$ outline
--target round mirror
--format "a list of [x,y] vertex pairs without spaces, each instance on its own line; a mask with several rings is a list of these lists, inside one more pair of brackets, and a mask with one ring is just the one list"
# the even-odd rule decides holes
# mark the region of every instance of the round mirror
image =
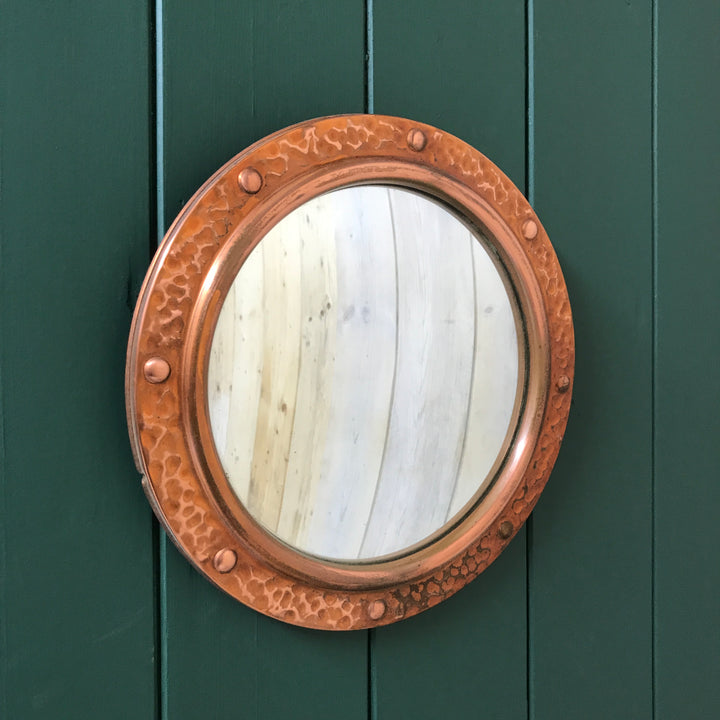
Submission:
[[365,561],[404,552],[440,532],[490,481],[500,465],[514,427],[519,394],[520,348],[509,281],[484,239],[445,206],[423,194],[392,186],[353,186],[317,196],[291,212],[266,234],[242,265],[223,302],[212,342],[208,372],[208,405],[213,437],[228,483],[253,518],[282,541],[303,552],[334,560]]
[[149,270],[136,307],[128,349],[126,393],[130,437],[146,495],[169,536],[200,572],[236,599],[274,618],[311,628],[345,630],[375,627],[423,612],[458,591],[494,561],[525,522],[546,483],[559,450],[570,407],[574,358],[572,318],[562,273],[551,244],[533,209],[504,173],[473,147],[436,128],[402,118],[373,115],[323,117],[278,131],[235,156],[200,188],[171,226]]

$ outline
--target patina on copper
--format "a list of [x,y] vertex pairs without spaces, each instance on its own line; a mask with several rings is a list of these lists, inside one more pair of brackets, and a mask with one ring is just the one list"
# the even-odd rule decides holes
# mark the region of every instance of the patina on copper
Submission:
[[[345,630],[379,626],[419,613],[455,593],[491,563],[525,522],[548,478],[560,447],[569,412],[574,362],[574,335],[566,286],[553,248],[525,198],[502,172],[479,152],[444,131],[404,119],[373,115],[324,117],[285,129],[246,149],[219,170],[193,197],[170,228],[145,279],[131,329],[126,376],[128,423],[135,457],[150,503],[171,537],[188,559],[217,586],[256,610],[289,623],[315,628]],[[213,332],[227,289],[250,252],[282,217],[320,193],[357,184],[391,184],[418,190],[445,203],[486,236],[510,280],[519,312],[518,324],[525,340],[524,391],[506,453],[489,490],[469,504],[459,522],[401,556],[365,563],[332,562],[302,554],[282,543],[259,526],[241,505],[225,478],[213,442],[207,407],[207,368]],[[173,371],[162,384],[146,383],[143,369],[148,358],[163,357]]]

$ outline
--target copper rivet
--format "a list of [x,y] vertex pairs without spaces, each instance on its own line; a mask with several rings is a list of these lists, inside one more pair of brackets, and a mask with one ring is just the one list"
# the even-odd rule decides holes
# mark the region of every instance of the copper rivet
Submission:
[[424,132],[416,128],[410,130],[407,136],[407,143],[412,150],[419,152],[423,150],[428,142]]
[[512,535],[514,528],[513,523],[506,520],[501,523],[499,527],[498,534],[502,539],[508,539]]
[[144,365],[144,375],[146,380],[151,383],[162,383],[170,376],[170,365],[165,359],[158,357],[154,357],[147,360]]
[[262,177],[258,171],[251,167],[248,167],[241,171],[238,178],[241,186],[244,191],[250,194],[254,194],[258,192],[262,186]]
[[536,238],[538,233],[538,226],[536,222],[531,219],[527,219],[523,224],[522,228],[522,232],[524,236],[527,240],[532,240]]
[[567,392],[569,388],[570,384],[570,380],[568,376],[563,375],[558,378],[556,385],[558,392],[563,393]]
[[386,609],[386,605],[384,601],[380,600],[375,600],[369,604],[367,610],[368,614],[371,619],[376,620],[380,619],[384,614]]
[[231,548],[223,548],[216,553],[213,560],[213,564],[216,570],[221,573],[228,573],[234,568],[237,562],[237,554]]

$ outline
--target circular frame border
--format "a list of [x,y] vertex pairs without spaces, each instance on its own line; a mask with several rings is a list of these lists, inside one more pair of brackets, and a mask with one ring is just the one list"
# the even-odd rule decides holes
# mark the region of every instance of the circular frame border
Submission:
[[[152,508],[180,550],[213,583],[250,607],[281,620],[305,627],[342,630],[374,627],[414,615],[447,598],[484,570],[500,553],[527,518],[546,482],[558,453],[569,413],[574,367],[574,338],[569,299],[560,267],[546,233],[523,195],[493,163],[467,144],[439,129],[405,119],[374,115],[348,115],[311,120],[277,132],[238,154],[201,187],[171,226],[149,270],[138,301],[130,335],[126,373],[126,396],[131,445]],[[510,277],[524,321],[527,358],[525,400],[505,463],[491,486],[453,527],[401,557],[362,563],[342,563],[309,556],[289,547],[260,527],[234,496],[220,469],[207,416],[207,361],[214,328],[227,287],[250,252],[277,221],[310,198],[327,191],[362,183],[393,184],[424,192],[453,207],[463,219],[483,233]]]

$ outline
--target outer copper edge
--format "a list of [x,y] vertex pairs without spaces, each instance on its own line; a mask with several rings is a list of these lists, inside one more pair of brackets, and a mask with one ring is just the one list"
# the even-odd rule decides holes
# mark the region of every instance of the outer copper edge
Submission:
[[[523,196],[504,174],[483,155],[456,138],[432,127],[400,118],[356,115],[331,117],[305,122],[269,136],[232,159],[197,192],[171,227],[149,271],[138,301],[129,343],[126,385],[129,430],[138,468],[147,478],[147,491],[158,517],[181,550],[210,580],[237,599],[267,615],[301,626],[328,629],[356,629],[386,624],[430,608],[464,586],[492,562],[526,520],[548,478],[560,447],[570,407],[574,361],[574,340],[570,307],[564,280],[546,232]],[[467,220],[485,230],[515,285],[527,332],[528,386],[517,433],[504,466],[492,487],[454,528],[425,547],[390,561],[359,565],[327,562],[294,552],[262,530],[247,515],[220,473],[207,418],[204,376],[208,347],[223,295],[236,271],[267,229],[288,212],[319,192],[365,181],[388,182],[419,188],[453,205]],[[165,383],[151,384],[143,379],[142,364],[153,355],[166,359],[173,370]],[[238,182],[238,173],[250,165],[262,174],[263,182],[258,194],[247,195]],[[221,573],[212,564],[217,552],[225,547],[236,551],[238,560],[231,572]],[[428,140],[422,152],[409,148],[407,138],[412,129],[420,129]],[[522,225],[529,218],[538,223],[538,234],[531,242],[523,237]],[[562,392],[556,387],[561,376],[570,378],[570,388]]]

